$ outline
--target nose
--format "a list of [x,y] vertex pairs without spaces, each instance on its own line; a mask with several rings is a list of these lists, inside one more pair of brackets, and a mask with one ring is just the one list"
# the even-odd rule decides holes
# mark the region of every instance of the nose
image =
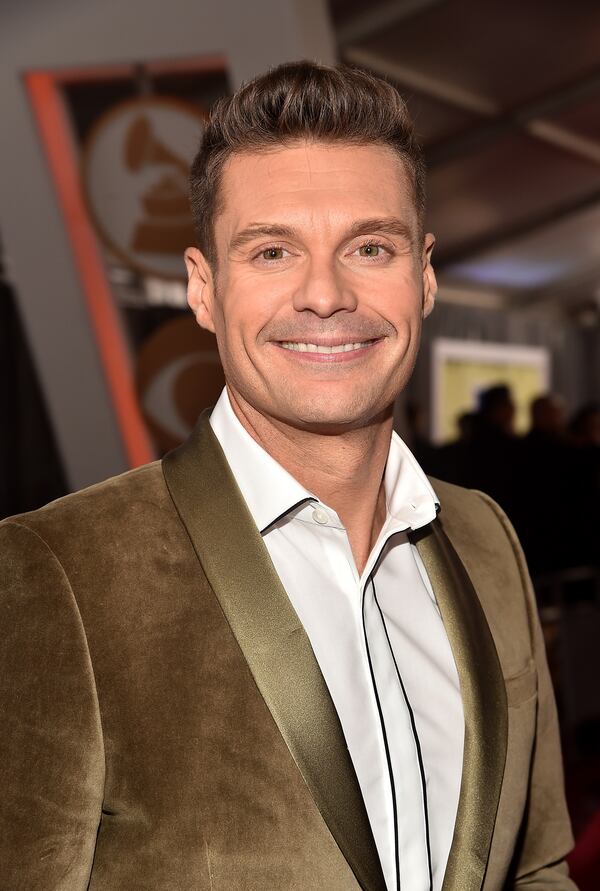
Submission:
[[310,311],[322,318],[326,318],[341,310],[351,312],[356,309],[358,303],[355,294],[348,281],[344,279],[342,271],[336,268],[331,261],[324,258],[322,260],[312,259],[308,265],[303,278],[294,292],[293,303],[295,311]]

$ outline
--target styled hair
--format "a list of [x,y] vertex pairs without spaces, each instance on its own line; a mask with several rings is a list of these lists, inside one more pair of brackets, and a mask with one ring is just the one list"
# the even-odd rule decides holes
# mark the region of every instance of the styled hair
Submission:
[[377,144],[390,147],[400,156],[411,181],[421,236],[425,207],[425,166],[422,152],[404,100],[390,83],[363,70],[345,65],[330,67],[307,61],[283,64],[246,83],[233,95],[219,99],[213,107],[190,173],[190,198],[199,248],[213,267],[217,264],[213,225],[222,205],[221,181],[224,166],[230,155],[278,148],[302,140],[361,145]]

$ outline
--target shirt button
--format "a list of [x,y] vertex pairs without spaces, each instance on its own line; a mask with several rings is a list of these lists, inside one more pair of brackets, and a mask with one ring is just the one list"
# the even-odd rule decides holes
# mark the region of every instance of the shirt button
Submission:
[[312,516],[314,521],[319,524],[324,525],[328,523],[329,519],[328,515],[325,511],[320,508],[316,508],[313,512]]

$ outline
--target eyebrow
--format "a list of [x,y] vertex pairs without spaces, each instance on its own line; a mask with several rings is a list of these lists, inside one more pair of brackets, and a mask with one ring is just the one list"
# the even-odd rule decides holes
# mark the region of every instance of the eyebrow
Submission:
[[350,237],[355,237],[376,232],[382,232],[397,235],[403,238],[412,245],[414,238],[412,228],[406,223],[400,219],[392,216],[393,217],[371,218],[357,221],[350,227]]
[[288,238],[293,238],[296,233],[292,227],[276,224],[253,223],[234,235],[230,242],[229,248],[230,252],[240,249],[249,242],[259,237]]
[[[399,218],[391,216],[392,217],[370,218],[358,220],[352,224],[343,240],[347,240],[367,234],[372,234],[379,232],[400,236],[412,245],[415,238],[411,227]],[[257,223],[253,223],[234,235],[230,242],[229,251],[233,252],[240,249],[248,243],[260,237],[267,237],[283,239],[292,239],[297,235],[297,231],[292,227],[280,224]]]

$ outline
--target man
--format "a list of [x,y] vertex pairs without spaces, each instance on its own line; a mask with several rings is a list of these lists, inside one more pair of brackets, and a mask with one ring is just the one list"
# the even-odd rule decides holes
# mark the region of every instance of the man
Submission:
[[444,479],[461,486],[484,491],[500,504],[512,521],[515,501],[515,466],[517,458],[517,442],[513,429],[515,406],[510,389],[506,384],[496,384],[480,392],[478,399],[478,410],[472,414],[467,422],[469,429],[467,437],[462,437],[457,443],[441,450],[433,470]]
[[228,386],[211,415],[202,417],[192,439],[166,458],[2,525],[5,657],[1,678],[5,717],[0,885],[13,889],[212,889],[465,891],[511,887],[572,889],[563,860],[572,842],[563,796],[556,718],[535,606],[518,543],[500,510],[484,496],[428,480],[392,430],[392,407],[415,362],[422,319],[432,310],[436,286],[430,261],[434,238],[423,233],[423,167],[404,104],[391,86],[364,73],[303,63],[278,68],[217,106],[191,173],[200,247],[188,249],[189,302],[200,325],[215,332]]

